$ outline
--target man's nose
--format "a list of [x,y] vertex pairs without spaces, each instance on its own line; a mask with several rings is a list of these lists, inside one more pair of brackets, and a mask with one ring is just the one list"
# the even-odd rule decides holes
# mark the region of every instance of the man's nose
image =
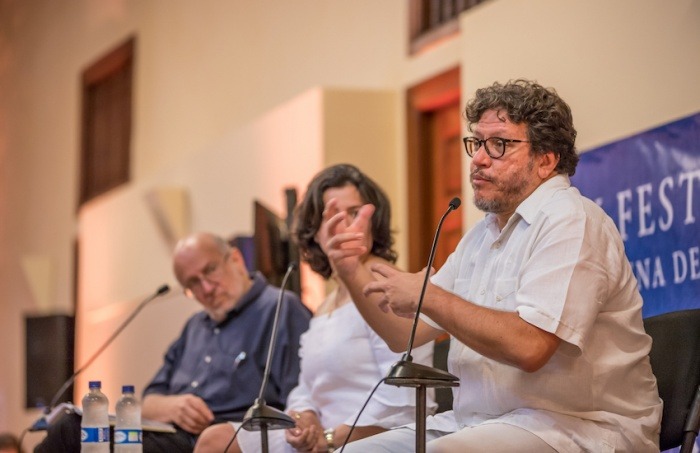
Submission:
[[481,144],[481,145],[472,156],[472,164],[480,167],[489,166],[492,161],[492,159],[486,151],[486,144]]
[[214,289],[216,285],[205,278],[201,278],[201,284],[203,294],[207,294],[211,293]]

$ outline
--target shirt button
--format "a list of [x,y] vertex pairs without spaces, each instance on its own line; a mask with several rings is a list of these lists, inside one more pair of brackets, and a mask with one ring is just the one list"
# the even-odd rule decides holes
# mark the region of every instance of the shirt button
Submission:
[[204,360],[206,363],[210,363],[212,359],[211,358],[210,356],[206,356],[204,359]]
[[218,327],[213,330],[214,334],[218,335],[220,333],[220,329]]
[[501,300],[502,302],[502,297],[500,296],[496,296],[496,301],[500,302]]
[[198,381],[194,381],[191,383],[191,387],[193,388],[197,388],[199,384]]
[[484,295],[486,291],[484,290],[486,289],[482,289],[481,291],[480,289],[480,294],[483,295]]

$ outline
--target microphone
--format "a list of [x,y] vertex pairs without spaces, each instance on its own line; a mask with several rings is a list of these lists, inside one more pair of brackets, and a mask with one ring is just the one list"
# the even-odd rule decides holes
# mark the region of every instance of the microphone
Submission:
[[49,406],[45,408],[44,415],[29,428],[29,431],[38,431],[47,429],[49,424],[48,416],[54,408],[58,400],[63,394],[73,383],[78,375],[94,362],[94,361],[118,335],[135,317],[147,304],[156,298],[165,294],[170,290],[169,285],[165,284],[158,288],[155,292],[141,302],[135,310],[131,314],[117,329],[108,339],[89,359],[83,366],[73,373],[73,374],[62,386],[53,397]]
[[447,216],[449,214],[460,207],[461,201],[459,197],[454,197],[450,202],[448,208],[439,221],[431,247],[428,262],[426,268],[425,276],[421,290],[412,328],[407,347],[404,359],[410,361],[412,360],[411,354],[413,347],[414,339],[420,314],[429,277],[430,270],[434,260],[438,239],[443,223]]
[[416,452],[424,453],[426,446],[426,388],[455,387],[459,386],[459,378],[446,371],[413,362],[411,354],[418,322],[430,274],[430,270],[434,260],[437,243],[443,223],[448,214],[454,210],[458,209],[461,204],[460,198],[456,197],[450,201],[448,209],[440,218],[431,247],[429,257],[412,327],[406,351],[401,360],[393,364],[385,380],[387,384],[399,387],[405,386],[416,388]]
[[434,260],[438,240],[441,229],[445,219],[449,213],[459,208],[461,201],[459,197],[454,197],[450,202],[448,208],[439,221],[430,251],[424,279],[420,294],[412,328],[406,351],[402,359],[411,363],[412,359],[411,354],[418,322],[430,274],[430,270]]
[[278,331],[278,324],[282,301],[287,283],[291,274],[296,268],[296,263],[290,263],[284,276],[281,286],[276,308],[272,331],[263,378],[258,397],[246,413],[242,422],[242,427],[249,431],[261,431],[262,452],[268,453],[267,436],[267,429],[287,429],[295,426],[295,422],[285,413],[275,408],[268,406],[263,397],[269,378],[272,359]]

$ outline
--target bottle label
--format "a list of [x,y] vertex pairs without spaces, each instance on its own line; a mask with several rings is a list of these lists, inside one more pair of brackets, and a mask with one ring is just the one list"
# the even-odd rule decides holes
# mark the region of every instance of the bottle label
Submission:
[[109,442],[109,427],[81,427],[81,443],[94,443]]
[[134,429],[115,429],[114,436],[114,444],[142,444],[142,430]]

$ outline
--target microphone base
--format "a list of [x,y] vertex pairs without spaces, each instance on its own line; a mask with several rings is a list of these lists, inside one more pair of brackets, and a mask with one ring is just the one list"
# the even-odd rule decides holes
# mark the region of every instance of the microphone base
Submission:
[[61,403],[50,411],[46,413],[36,421],[32,425],[28,430],[29,432],[46,431],[51,424],[59,418],[66,414],[75,413],[76,409],[74,405],[70,403]]
[[385,379],[385,383],[399,387],[417,387],[436,388],[455,387],[459,386],[459,378],[443,370],[405,360],[400,360],[393,365]]
[[426,453],[426,419],[427,415],[426,406],[426,398],[427,388],[438,388],[455,387],[459,386],[459,378],[443,370],[415,363],[408,360],[400,360],[393,365],[385,379],[385,383],[399,387],[412,387],[416,388],[416,436],[415,452],[419,453]]
[[250,407],[243,418],[242,427],[248,431],[254,431],[284,429],[293,428],[296,424],[293,419],[283,412],[275,408],[266,405],[265,401],[258,400]]
[[48,429],[49,425],[48,421],[47,421],[46,417],[42,416],[42,417],[35,421],[32,425],[28,430],[30,432],[45,431]]

